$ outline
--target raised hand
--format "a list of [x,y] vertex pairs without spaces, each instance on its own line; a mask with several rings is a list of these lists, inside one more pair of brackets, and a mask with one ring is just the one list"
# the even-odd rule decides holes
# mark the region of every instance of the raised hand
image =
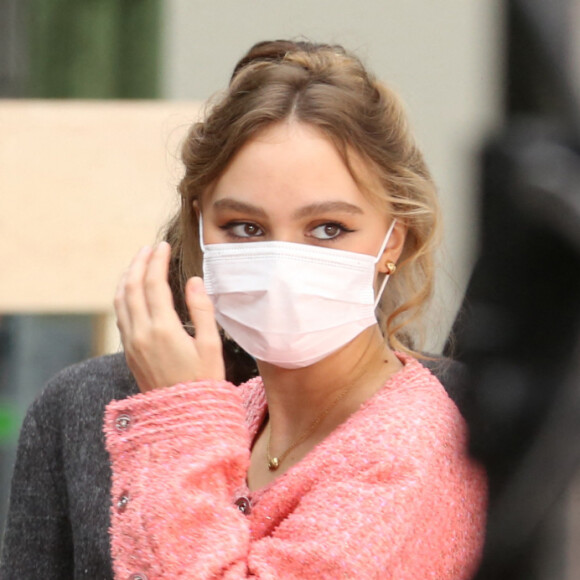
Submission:
[[221,340],[215,320],[213,306],[205,291],[202,278],[190,278],[185,289],[187,306],[196,331],[196,337],[192,338],[185,330],[173,306],[171,291],[167,280],[170,254],[170,245],[163,241],[154,249],[145,246],[136,256],[120,281],[115,297],[115,311],[128,365],[133,373],[142,392],[186,382],[208,379],[223,380],[225,375]]

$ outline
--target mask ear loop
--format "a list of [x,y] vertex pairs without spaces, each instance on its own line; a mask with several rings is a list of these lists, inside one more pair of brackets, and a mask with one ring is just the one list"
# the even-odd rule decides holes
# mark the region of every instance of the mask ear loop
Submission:
[[[396,219],[393,219],[388,231],[382,244],[378,254],[375,260],[375,264],[379,261],[382,255],[385,250],[393,230],[396,223]],[[388,280],[390,275],[386,273],[382,282],[374,302],[374,309],[376,309],[386,286]]]
[[203,239],[203,218],[201,212],[199,214],[199,225],[198,223],[199,231],[199,238],[200,248],[203,254],[204,253],[206,248]]

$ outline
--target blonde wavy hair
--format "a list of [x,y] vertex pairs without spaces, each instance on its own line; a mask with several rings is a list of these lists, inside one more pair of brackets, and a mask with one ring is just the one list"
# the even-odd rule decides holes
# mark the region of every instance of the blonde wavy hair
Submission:
[[[434,250],[439,240],[440,214],[435,185],[412,135],[402,104],[395,93],[377,80],[365,68],[360,60],[340,46],[288,41],[267,41],[255,45],[236,65],[228,88],[209,109],[204,120],[193,125],[183,145],[182,152],[185,173],[179,185],[181,207],[164,234],[173,247],[170,280],[178,312],[183,320],[188,319],[183,297],[184,286],[188,277],[202,275],[202,255],[199,243],[198,221],[194,207],[222,174],[241,147],[269,125],[287,120],[294,120],[315,127],[333,142],[360,188],[379,209],[389,213],[407,228],[406,242],[395,273],[390,279],[378,308],[379,324],[390,347],[416,354],[417,339],[422,336],[420,323],[434,287]],[[364,180],[361,172],[355,172],[355,158],[363,162],[373,176],[372,183]]]

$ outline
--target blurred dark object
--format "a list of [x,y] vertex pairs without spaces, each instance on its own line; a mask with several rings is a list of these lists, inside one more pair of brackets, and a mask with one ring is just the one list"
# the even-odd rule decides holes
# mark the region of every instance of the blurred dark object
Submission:
[[93,0],[80,2],[75,0],[0,0],[0,97],[16,98],[135,99],[159,98],[161,75],[161,39],[163,3],[159,0]]
[[24,4],[25,0],[0,0],[0,98],[14,98],[23,96],[27,71],[27,59],[25,27],[25,20],[26,14]]
[[457,330],[458,356],[469,369],[466,412],[472,435],[472,451],[487,467],[490,479],[490,508],[486,557],[478,579],[558,579],[557,575],[537,576],[542,549],[536,538],[551,509],[574,475],[580,460],[580,209],[580,161],[576,147],[562,138],[558,141],[550,131],[525,121],[521,126],[514,126],[486,151],[484,163],[484,199],[482,252],[468,289],[467,308]]
[[580,116],[575,85],[571,78],[569,28],[572,3],[563,1],[513,0],[508,3],[508,65],[506,130],[486,147],[483,158],[481,252],[466,294],[465,307],[456,324],[456,356],[468,365],[466,416],[471,427],[472,453],[486,465],[490,481],[489,519],[484,559],[476,580],[559,580],[569,576],[566,549],[566,521],[561,501],[580,465]]

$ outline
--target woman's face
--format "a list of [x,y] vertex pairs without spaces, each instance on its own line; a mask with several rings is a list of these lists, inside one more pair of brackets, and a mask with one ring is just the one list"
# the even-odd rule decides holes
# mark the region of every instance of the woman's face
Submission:
[[[391,222],[390,216],[382,213],[362,194],[334,145],[317,130],[308,125],[295,122],[274,124],[242,147],[215,185],[202,206],[205,244],[236,242],[282,241],[330,247],[364,254],[377,255]],[[404,227],[395,227],[381,262],[396,261],[401,251],[404,240]]]

